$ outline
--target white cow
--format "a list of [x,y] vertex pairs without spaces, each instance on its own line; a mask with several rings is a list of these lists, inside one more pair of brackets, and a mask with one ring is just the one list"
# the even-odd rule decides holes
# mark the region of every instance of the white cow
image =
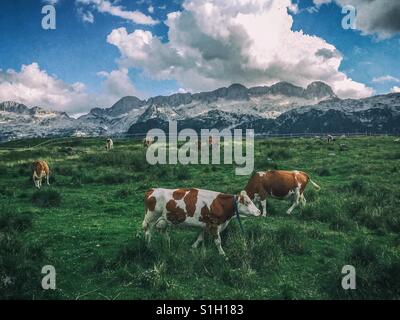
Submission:
[[192,248],[196,248],[204,239],[204,231],[209,232],[213,237],[218,250],[221,255],[226,255],[222,247],[220,233],[224,230],[232,218],[236,215],[240,220],[239,215],[250,216],[260,216],[261,212],[250,199],[244,190],[238,195],[230,195],[217,192],[199,189],[166,189],[158,188],[147,191],[145,195],[145,217],[142,226],[145,233],[146,241],[149,243],[151,239],[151,232],[154,227],[161,231],[166,231],[167,227],[175,225],[183,226],[198,227],[202,229]]
[[109,137],[106,141],[106,150],[112,150],[113,148],[113,140],[110,138]]

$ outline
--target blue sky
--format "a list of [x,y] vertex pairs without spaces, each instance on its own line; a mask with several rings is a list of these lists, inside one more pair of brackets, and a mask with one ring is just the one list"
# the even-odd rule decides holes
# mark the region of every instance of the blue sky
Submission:
[[[61,89],[77,83],[83,84],[85,88],[79,101],[80,107],[72,108],[73,98],[67,97],[65,105],[49,106],[58,109],[66,107],[70,113],[87,111],[91,107],[108,107],[111,101],[118,99],[118,92],[135,94],[143,98],[156,95],[165,95],[184,90],[195,91],[236,80],[229,72],[235,72],[225,66],[221,67],[222,73],[227,72],[226,79],[220,73],[216,76],[209,73],[197,75],[188,65],[194,63],[202,64],[204,61],[187,60],[182,62],[186,69],[178,73],[176,70],[181,68],[176,61],[176,53],[183,42],[176,42],[173,50],[169,45],[168,28],[165,22],[168,13],[186,10],[180,1],[151,0],[131,1],[108,1],[111,6],[120,8],[124,12],[139,12],[159,23],[154,24],[138,23],[114,13],[102,12],[96,8],[100,0],[59,0],[55,2],[57,26],[55,30],[44,30],[41,25],[42,15],[41,10],[46,1],[34,0],[3,0],[0,4],[0,68],[4,74],[0,78],[0,99],[7,99],[7,94],[12,93],[9,99],[18,97],[28,103],[29,97],[24,97],[23,93],[11,91],[10,87],[18,81],[17,77],[11,79],[5,74],[10,68],[17,73],[21,72],[21,66],[36,63],[40,72],[44,72],[52,79],[62,82]],[[292,1],[299,7],[296,13],[289,12],[293,19],[292,31],[302,30],[306,35],[315,36],[334,46],[341,56],[340,65],[337,71],[372,90],[377,94],[389,92],[400,85],[400,70],[398,61],[400,41],[399,33],[395,32],[388,37],[380,38],[378,34],[366,34],[361,30],[344,30],[341,26],[342,15],[340,6],[334,2],[317,7],[311,0]],[[149,32],[141,35],[151,35],[151,47],[147,48],[147,43],[143,50],[155,56],[165,49],[165,56],[155,57],[164,64],[174,60],[174,71],[169,70],[165,65],[157,69],[149,56],[146,60],[136,59],[131,49],[125,47],[132,39],[125,37],[126,41],[108,41],[107,37],[115,30],[122,30],[123,27],[127,35],[139,30]],[[253,68],[260,68],[247,75],[249,82],[244,85],[261,84],[269,84],[275,81],[288,80],[284,74],[278,72],[273,76],[264,77],[260,75],[262,62]],[[118,82],[118,78],[106,77],[115,70],[126,70],[130,85],[126,88],[116,88],[124,79]],[[200,42],[200,38],[184,41],[186,51],[192,45],[203,53],[202,48],[205,44]],[[205,30],[203,25],[194,29],[175,32],[178,36],[194,34]],[[38,89],[36,103],[50,104],[51,98],[42,96]],[[95,96],[104,95],[104,99],[89,103],[85,97]],[[92,21],[83,21],[83,13],[92,15]],[[302,74],[297,84],[302,85],[308,81]],[[176,26],[184,25],[185,19],[181,17],[177,20]],[[257,82],[252,82],[253,74],[257,74]],[[8,89],[1,91],[8,80]],[[201,3],[200,0],[193,0],[192,4]],[[316,80],[314,73],[309,80]],[[262,67],[266,74],[270,69]],[[294,83],[298,78],[290,78]],[[230,65],[235,65],[236,61],[232,61]],[[230,48],[230,43],[223,46]],[[210,18],[209,25],[214,23]],[[325,75],[322,80],[328,79]]]

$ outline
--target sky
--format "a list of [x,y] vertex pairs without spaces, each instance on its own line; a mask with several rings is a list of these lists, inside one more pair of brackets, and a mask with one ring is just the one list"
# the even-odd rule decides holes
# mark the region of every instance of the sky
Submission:
[[[392,92],[400,92],[400,1],[394,0],[137,0],[1,0],[0,8],[0,101],[12,100],[28,105],[63,111],[71,115],[83,114],[95,107],[108,108],[123,96],[132,95],[143,99],[158,95],[167,95],[179,92],[196,92],[210,90],[240,82],[245,86],[270,85],[283,80],[304,87],[314,81],[323,81],[330,85],[340,98],[359,98]],[[56,29],[43,29],[41,20],[47,15],[41,11],[47,5],[54,6]],[[342,23],[349,12],[341,13],[349,4],[356,10],[354,29],[344,29]]]

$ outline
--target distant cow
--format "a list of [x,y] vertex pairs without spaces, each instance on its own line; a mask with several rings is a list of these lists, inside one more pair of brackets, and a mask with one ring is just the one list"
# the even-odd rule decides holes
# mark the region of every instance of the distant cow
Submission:
[[37,188],[41,188],[42,184],[42,179],[46,177],[47,185],[51,185],[49,184],[50,172],[49,167],[46,161],[40,160],[38,160],[33,163],[33,181],[35,185]]
[[202,145],[207,146],[207,145],[210,146],[216,145],[217,147],[219,144],[219,139],[215,139],[211,136],[210,135],[204,144],[202,144],[202,139],[198,140],[197,145],[199,151],[201,150],[202,146]]
[[349,150],[349,148],[347,144],[340,144],[340,151],[344,151]]
[[262,206],[263,214],[265,217],[267,214],[266,205],[267,197],[270,196],[279,199],[292,199],[294,204],[287,210],[287,214],[291,214],[298,205],[300,201],[304,207],[306,200],[304,196],[304,191],[309,181],[316,189],[320,190],[320,186],[313,182],[306,173],[298,171],[293,171],[271,170],[272,171],[260,172],[255,173],[250,179],[245,189],[250,198],[251,198],[258,207]]
[[154,143],[154,138],[152,137],[145,137],[143,140],[143,146],[145,147],[147,147],[152,146],[150,145]]
[[109,137],[106,141],[106,150],[112,150],[113,148],[113,140],[110,138]]
[[232,195],[224,194],[212,191],[197,189],[166,189],[158,188],[149,190],[145,195],[145,217],[142,226],[145,233],[146,241],[150,243],[153,226],[160,231],[166,231],[168,226],[183,226],[198,227],[202,229],[197,239],[192,247],[195,248],[204,240],[204,231],[209,232],[212,236],[220,254],[225,255],[221,245],[220,233],[225,229],[229,222],[235,215],[254,216],[259,216],[261,212],[250,199],[244,190],[238,195]]
[[327,138],[327,142],[330,143],[334,141],[334,139],[332,135],[328,135]]
[[219,141],[218,139],[214,139],[211,135],[208,140],[208,145],[218,145]]

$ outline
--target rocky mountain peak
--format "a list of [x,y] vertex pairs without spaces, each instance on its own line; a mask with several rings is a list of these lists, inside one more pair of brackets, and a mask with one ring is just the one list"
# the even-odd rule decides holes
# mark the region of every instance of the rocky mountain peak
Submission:
[[308,85],[305,91],[305,97],[309,99],[316,99],[331,98],[335,98],[336,96],[333,91],[331,87],[325,83],[320,81],[315,81]]
[[107,112],[109,116],[117,116],[128,113],[129,112],[134,109],[139,108],[143,106],[144,102],[138,98],[134,96],[127,96],[122,98],[118,101],[110,108],[109,107],[108,112]]
[[11,101],[7,101],[0,103],[0,111],[3,111],[16,113],[21,114],[25,114],[29,113],[29,108],[23,104],[17,102]]

